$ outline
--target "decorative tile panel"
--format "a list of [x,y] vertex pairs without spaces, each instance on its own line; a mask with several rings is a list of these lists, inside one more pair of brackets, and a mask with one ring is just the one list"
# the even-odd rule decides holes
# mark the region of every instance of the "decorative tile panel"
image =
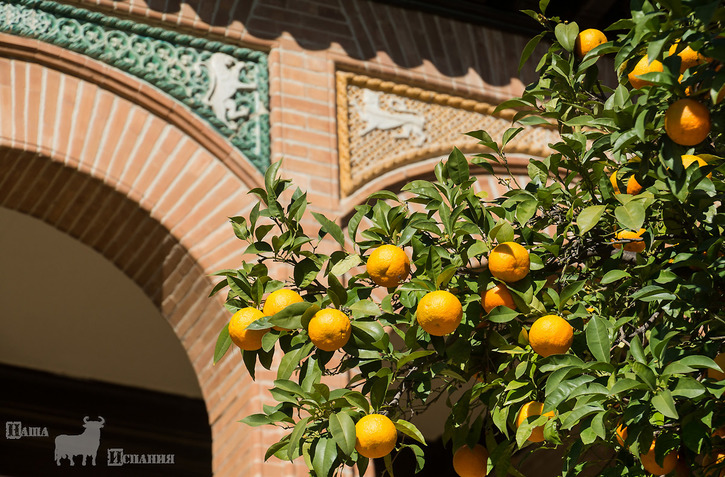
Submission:
[[0,0],[0,32],[38,39],[89,56],[143,80],[176,99],[206,121],[237,148],[259,171],[264,171],[270,162],[269,117],[269,86],[267,57],[265,53],[196,37],[45,0]]
[[[482,151],[477,140],[464,133],[482,129],[487,131],[494,140],[500,141],[502,133],[511,126],[512,115],[500,114],[494,115],[495,105],[436,92],[354,73],[337,71],[337,105],[341,195],[346,197],[374,178],[403,165],[450,153],[454,146],[466,152]],[[506,151],[541,156],[549,154],[548,144],[556,141],[558,136],[555,129],[547,127],[525,127],[507,147]]]

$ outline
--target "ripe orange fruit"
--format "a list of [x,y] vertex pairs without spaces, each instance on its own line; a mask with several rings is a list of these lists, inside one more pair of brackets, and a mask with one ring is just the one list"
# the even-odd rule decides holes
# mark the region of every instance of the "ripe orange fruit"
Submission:
[[262,312],[252,307],[247,307],[237,311],[232,317],[228,326],[229,334],[233,343],[243,350],[251,351],[260,349],[262,345],[262,337],[266,334],[268,330],[247,330],[247,327],[253,322],[265,316]]
[[[707,373],[707,377],[719,381],[725,379],[725,372],[721,372],[713,369],[708,368]],[[715,363],[722,369],[725,370],[725,353],[719,353],[714,359]],[[720,430],[716,431],[716,435],[721,437],[725,437],[725,428],[721,428]],[[717,434],[717,433],[722,431],[722,434]]]
[[[705,61],[706,61],[704,56],[693,50],[690,46],[687,46],[677,54],[681,58],[680,73],[682,73],[689,68],[697,65]],[[678,45],[677,42],[669,48],[669,56],[674,55],[677,49]]]
[[628,434],[628,432],[627,427],[621,424],[616,428],[615,433],[618,442],[621,446],[625,446],[625,442],[627,438]]
[[453,466],[456,473],[461,477],[485,477],[487,474],[487,462],[489,454],[486,448],[477,443],[472,449],[466,445],[458,449],[454,455],[453,460]]
[[[632,195],[636,195],[640,193],[644,189],[638,182],[633,173],[627,181],[627,186],[626,193]],[[619,171],[614,171],[610,177],[610,181],[613,187],[616,195],[617,194],[621,193],[618,185],[617,178],[617,172]]]
[[496,246],[489,255],[488,260],[488,266],[489,270],[493,276],[508,283],[516,282],[524,278],[530,272],[530,262],[529,253],[524,247],[517,243],[513,242],[505,242]]
[[568,351],[573,341],[573,327],[563,318],[557,315],[547,315],[537,319],[531,327],[529,331],[529,342],[535,352],[544,358],[554,354],[562,354]]
[[343,347],[348,341],[351,335],[351,324],[347,315],[341,311],[336,309],[324,309],[317,312],[310,321],[308,327],[308,334],[311,340],[316,347],[325,351],[334,351]]
[[355,425],[356,435],[356,443],[355,448],[360,455],[370,458],[380,458],[389,454],[394,448],[397,441],[397,431],[393,422],[386,416],[379,414],[371,414],[361,418]]
[[607,39],[604,33],[597,29],[586,29],[579,33],[576,38],[574,51],[577,57],[581,59],[590,51],[601,44],[606,43]]
[[[691,163],[697,162],[700,167],[709,165],[706,161],[700,157],[695,155],[682,155],[681,158],[683,166],[686,169]],[[710,178],[712,177],[712,173],[708,173],[706,177]]]
[[654,439],[649,450],[646,454],[640,454],[640,460],[645,470],[655,475],[664,475],[668,474],[674,470],[677,464],[678,458],[678,452],[673,450],[664,457],[661,467],[655,460],[655,441]]
[[481,303],[486,313],[490,313],[493,308],[500,306],[504,306],[514,310],[516,309],[513,298],[505,284],[498,283],[494,287],[487,290],[482,294]]
[[711,128],[710,114],[706,106],[693,99],[685,98],[677,101],[668,107],[665,114],[665,129],[668,136],[676,143],[681,145],[690,146],[698,144],[707,138]]
[[379,247],[373,251],[368,259],[366,267],[370,277],[377,285],[389,288],[396,287],[406,279],[410,272],[410,262],[406,253],[400,248],[393,245],[386,244]]
[[644,55],[637,63],[633,69],[628,75],[629,82],[633,88],[638,89],[653,83],[639,78],[640,75],[652,72],[663,72],[663,66],[661,62],[657,60],[655,60],[650,63],[647,55]]
[[[296,291],[287,289],[281,289],[271,293],[266,300],[262,311],[265,316],[272,316],[281,311],[288,306],[294,303],[302,302],[303,298]],[[272,327],[280,332],[287,329],[276,326]]]
[[443,336],[453,332],[457,328],[461,321],[463,315],[461,302],[456,296],[449,292],[444,290],[440,290],[427,293],[419,302],[416,311],[416,317],[419,324],[425,331],[434,336]]
[[[620,231],[615,234],[615,240],[623,240],[640,238],[644,234],[646,230],[642,228],[637,232],[626,230]],[[624,244],[624,250],[632,252],[640,253],[645,250],[646,245],[643,239],[639,241],[635,241]],[[616,248],[621,248],[623,244],[616,244],[616,243],[612,245]]]
[[[544,404],[540,402],[532,401],[522,405],[517,416],[516,423],[517,428],[521,426],[525,422],[528,417],[539,416],[542,414]],[[531,434],[527,440],[531,442],[540,442],[544,441],[544,425],[538,426],[533,429]],[[550,418],[555,417],[554,411],[551,411],[544,414]]]

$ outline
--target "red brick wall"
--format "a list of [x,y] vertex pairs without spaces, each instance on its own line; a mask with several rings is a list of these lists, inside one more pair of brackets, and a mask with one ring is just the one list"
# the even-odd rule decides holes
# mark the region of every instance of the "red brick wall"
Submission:
[[[240,248],[226,222],[229,216],[243,214],[252,206],[247,191],[261,182],[261,175],[220,136],[166,96],[142,82],[85,57],[35,41],[0,34],[0,204],[41,218],[98,250],[137,282],[159,307],[181,340],[200,379],[213,432],[213,464],[216,475],[307,475],[303,466],[280,463],[261,463],[265,448],[279,437],[273,429],[251,429],[235,422],[248,413],[259,412],[272,374],[260,373],[260,383],[250,382],[236,352],[212,369],[211,361],[216,335],[229,316],[218,301],[206,299],[211,286],[208,274],[219,269],[239,266]],[[519,54],[527,39],[496,31],[364,0],[229,0],[182,2],[175,0],[77,0],[72,4],[269,52],[272,161],[284,158],[283,174],[307,192],[313,209],[338,218],[353,207],[361,195],[341,201],[338,174],[335,71],[342,68],[442,92],[496,103],[521,91],[521,82],[515,78]],[[386,174],[384,184],[393,184],[430,173],[434,160],[425,160]]]

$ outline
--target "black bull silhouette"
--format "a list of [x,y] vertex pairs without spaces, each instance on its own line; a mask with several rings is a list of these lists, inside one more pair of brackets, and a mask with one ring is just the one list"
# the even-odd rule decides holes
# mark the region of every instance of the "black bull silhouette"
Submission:
[[72,467],[74,464],[73,457],[77,455],[82,455],[82,465],[86,466],[86,458],[91,456],[91,465],[96,466],[96,456],[100,443],[100,430],[103,426],[105,422],[104,418],[99,416],[100,421],[92,421],[86,416],[83,421],[84,432],[79,435],[60,435],[55,438],[55,462],[60,467],[62,458],[68,458]]

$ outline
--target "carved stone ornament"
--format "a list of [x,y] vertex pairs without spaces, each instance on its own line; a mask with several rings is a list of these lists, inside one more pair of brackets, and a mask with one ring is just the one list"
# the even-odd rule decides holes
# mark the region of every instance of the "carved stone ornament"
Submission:
[[[464,133],[482,129],[487,131],[494,140],[500,141],[502,133],[511,126],[512,114],[493,114],[495,106],[484,102],[453,96],[350,72],[337,71],[337,110],[341,196],[346,197],[362,186],[385,173],[401,166],[450,153],[454,146],[465,152],[484,152],[477,140]],[[559,140],[554,128],[526,126],[507,147],[506,151],[540,157],[550,154],[548,144]]]
[[0,32],[41,40],[91,57],[146,81],[182,103],[205,120],[239,150],[261,172],[270,164],[270,153],[268,97],[269,85],[266,53],[207,40],[102,14],[72,6],[44,0],[0,0]]

